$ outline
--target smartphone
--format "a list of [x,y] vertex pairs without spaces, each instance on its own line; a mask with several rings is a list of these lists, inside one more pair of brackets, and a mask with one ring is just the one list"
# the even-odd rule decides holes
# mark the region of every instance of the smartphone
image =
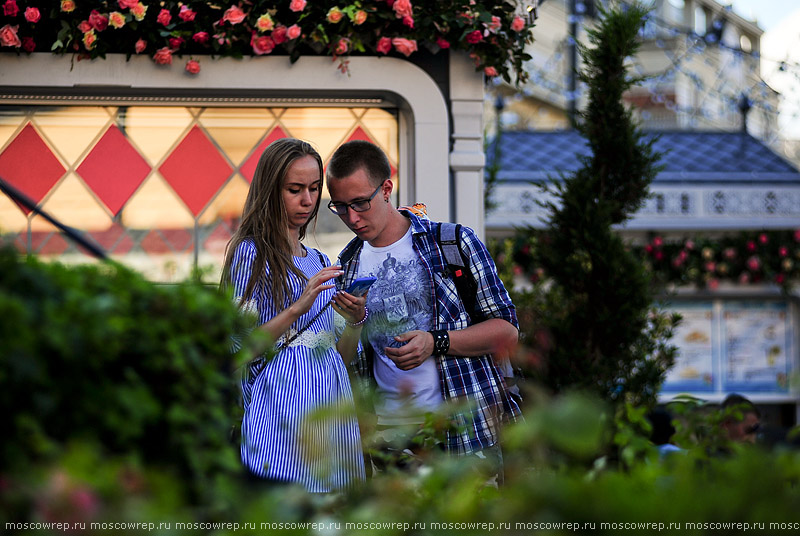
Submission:
[[359,297],[363,296],[374,282],[376,281],[376,277],[364,277],[355,279],[352,283],[346,290],[346,292],[354,296]]

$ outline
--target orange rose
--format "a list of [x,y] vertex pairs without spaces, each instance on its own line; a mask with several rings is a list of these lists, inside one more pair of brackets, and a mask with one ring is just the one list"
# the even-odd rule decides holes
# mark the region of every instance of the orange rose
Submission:
[[341,20],[343,16],[343,12],[337,7],[333,7],[328,11],[327,18],[328,22],[333,23],[337,23]]
[[113,12],[109,14],[109,23],[113,28],[118,29],[124,27],[125,23],[125,19],[124,15],[119,12]]
[[260,32],[264,32],[273,29],[274,25],[274,22],[269,13],[266,13],[258,18],[256,26]]
[[367,18],[367,14],[366,12],[362,10],[357,10],[359,11],[356,11],[353,18],[353,22],[355,25],[359,25],[363,24],[366,20]]
[[83,43],[86,49],[90,50],[94,47],[96,43],[97,37],[93,29],[83,34]]
[[245,18],[245,13],[237,6],[232,6],[226,10],[222,18],[223,22],[224,21],[230,22],[230,24],[235,25],[241,23]]
[[60,8],[62,12],[73,12],[76,6],[74,1],[72,0],[61,0]]

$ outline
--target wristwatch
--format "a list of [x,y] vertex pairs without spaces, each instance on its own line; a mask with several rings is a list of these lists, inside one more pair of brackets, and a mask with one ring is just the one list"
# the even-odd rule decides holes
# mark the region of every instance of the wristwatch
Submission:
[[448,353],[450,346],[450,340],[448,332],[445,330],[432,330],[428,332],[431,333],[433,337],[434,344],[433,355],[445,355]]

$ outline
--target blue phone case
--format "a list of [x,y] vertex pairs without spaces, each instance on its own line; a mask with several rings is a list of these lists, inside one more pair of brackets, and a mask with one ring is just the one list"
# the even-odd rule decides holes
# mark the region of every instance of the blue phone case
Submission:
[[374,277],[365,277],[363,278],[359,278],[353,281],[346,291],[348,293],[354,296],[360,297],[364,295],[370,287],[377,279]]

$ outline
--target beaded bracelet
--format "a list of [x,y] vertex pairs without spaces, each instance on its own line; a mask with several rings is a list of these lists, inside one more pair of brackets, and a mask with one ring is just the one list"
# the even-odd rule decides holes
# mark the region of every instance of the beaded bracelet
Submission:
[[355,327],[363,325],[367,320],[369,316],[369,311],[365,304],[365,313],[363,318],[359,321],[355,323],[351,323],[346,321],[346,325],[350,327]]

